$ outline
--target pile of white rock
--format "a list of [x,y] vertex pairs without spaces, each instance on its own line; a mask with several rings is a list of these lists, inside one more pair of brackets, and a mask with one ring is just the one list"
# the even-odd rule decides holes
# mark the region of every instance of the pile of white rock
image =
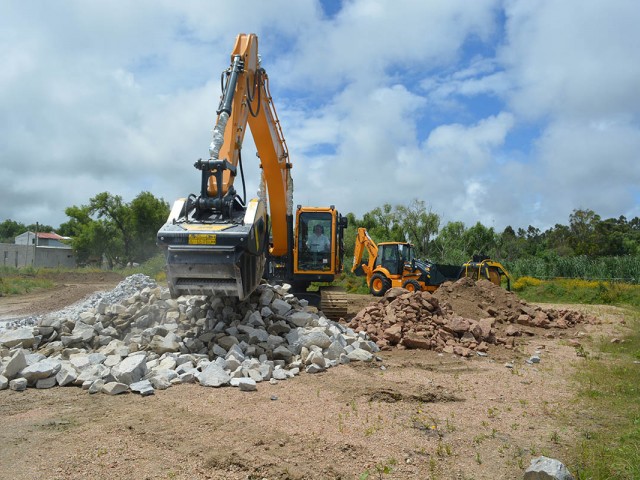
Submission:
[[[130,391],[147,395],[176,384],[196,382],[203,386],[218,387],[229,385],[255,391],[257,383],[267,381],[273,383],[294,377],[301,372],[318,373],[330,367],[354,361],[372,361],[379,348],[362,333],[358,333],[326,318],[314,308],[288,293],[288,286],[261,285],[246,301],[225,297],[186,296],[171,299],[168,289],[160,287],[147,277],[143,281],[144,287],[125,298],[114,294],[102,295],[95,305],[63,310],[39,318],[36,327],[20,327],[0,333],[0,389],[24,390],[28,387],[41,388],[75,385],[94,393],[116,394]],[[114,291],[128,291],[121,283]],[[132,279],[124,279],[123,284],[132,285]]]

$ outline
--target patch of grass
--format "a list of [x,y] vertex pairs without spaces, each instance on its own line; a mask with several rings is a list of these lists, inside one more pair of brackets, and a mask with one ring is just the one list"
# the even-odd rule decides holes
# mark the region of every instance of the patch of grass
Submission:
[[374,465],[373,471],[368,469],[364,472],[359,475],[358,480],[366,480],[373,477],[370,475],[375,474],[378,479],[382,479],[384,475],[388,475],[392,473],[393,469],[397,464],[397,460],[394,458],[390,458],[384,462],[380,462]]
[[564,279],[542,280],[529,277],[522,277],[514,282],[513,288],[519,296],[529,301],[560,303],[600,304],[613,305],[624,305],[640,307],[640,285],[616,282],[598,281],[591,281],[576,279]]
[[604,355],[586,357],[575,377],[580,385],[579,400],[584,406],[582,410],[591,412],[595,418],[595,422],[584,427],[582,437],[574,451],[575,463],[570,467],[579,480],[603,478],[624,480],[640,478],[640,365],[634,364],[640,352],[640,313],[636,310],[630,323],[633,333],[626,337],[622,343],[612,344],[604,339],[596,346]]
[[[446,431],[450,433],[456,431],[456,428],[452,421],[450,422],[448,418],[446,420],[445,418],[446,426]],[[452,416],[453,418],[453,413]]]
[[[540,280],[523,277],[514,283],[514,288],[523,299],[535,302],[602,304],[625,306],[631,310],[625,316],[632,333],[625,337],[623,342],[613,344],[607,338],[589,346],[589,353],[583,348],[576,351],[583,358],[576,376],[579,387],[578,401],[582,404],[580,410],[590,412],[588,423],[584,425],[581,438],[572,448],[573,464],[567,464],[578,480],[607,478],[624,480],[640,478],[640,365],[633,363],[640,358],[640,285],[601,281],[591,281],[570,279]],[[556,444],[561,441],[558,432],[552,432],[551,441]],[[546,414],[554,416],[546,404],[543,408]]]
[[127,276],[138,273],[141,273],[153,278],[158,282],[166,281],[166,263],[164,253],[160,253],[136,267],[127,267],[116,270],[123,275]]
[[479,445],[488,437],[484,434],[480,434],[476,436],[475,436],[473,440],[473,444],[475,445]]
[[3,273],[0,277],[0,296],[18,295],[51,288],[55,286],[54,282],[48,279],[26,274],[20,272],[9,275]]
[[369,294],[369,288],[366,283],[366,277],[357,276],[349,271],[343,271],[342,273],[336,276],[333,283],[314,282],[309,289],[311,291],[317,290],[321,286],[325,286],[329,285],[341,287],[348,293],[363,294]]
[[7,276],[14,276],[18,275],[29,276],[34,276],[38,273],[38,269],[31,266],[27,267],[19,268],[8,266],[0,266],[0,276],[4,277]]

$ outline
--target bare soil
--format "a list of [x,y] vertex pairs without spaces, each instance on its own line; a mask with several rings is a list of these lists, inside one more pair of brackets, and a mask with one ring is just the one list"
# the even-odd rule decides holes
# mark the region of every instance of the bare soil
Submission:
[[[369,364],[353,363],[313,375],[307,374],[276,384],[260,383],[257,392],[243,392],[233,388],[212,389],[194,385],[175,386],[149,397],[127,394],[113,397],[102,394],[91,395],[77,387],[58,387],[46,390],[0,391],[0,478],[123,479],[358,479],[367,471],[370,479],[520,479],[531,458],[544,454],[564,461],[583,428],[597,428],[597,418],[579,409],[571,376],[584,360],[566,340],[573,337],[583,342],[602,335],[609,337],[623,330],[624,311],[613,307],[581,307],[599,318],[601,323],[580,325],[550,339],[541,334],[519,338],[515,350],[493,346],[487,357],[462,358],[430,351],[394,349],[380,354],[382,361]],[[55,292],[57,307],[77,300],[80,284],[89,288],[90,282],[73,282]],[[351,316],[373,299],[356,294],[349,299]],[[538,350],[541,362],[532,366],[524,361]],[[504,366],[513,361],[514,369]]]
[[22,295],[6,296],[0,296],[0,321],[11,318],[18,318],[33,315],[38,315],[51,311],[55,311],[79,301],[96,291],[111,290],[123,279],[122,275],[112,272],[97,272],[93,273],[63,272],[59,273],[51,272],[43,276],[54,282],[55,286],[52,288]]

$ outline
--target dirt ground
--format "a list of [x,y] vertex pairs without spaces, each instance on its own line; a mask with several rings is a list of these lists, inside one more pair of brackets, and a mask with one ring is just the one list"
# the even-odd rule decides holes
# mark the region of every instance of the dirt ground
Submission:
[[[583,360],[566,340],[577,337],[582,342],[601,335],[610,336],[623,329],[624,311],[612,307],[581,307],[598,316],[602,323],[563,331],[563,337],[547,338],[543,334],[522,338],[514,351],[493,345],[487,357],[476,356],[468,360],[431,351],[397,349],[380,353],[381,361],[340,366],[315,375],[307,374],[277,384],[259,383],[257,392],[243,392],[233,388],[212,389],[194,385],[175,386],[149,397],[127,394],[113,397],[102,394],[91,395],[77,387],[58,387],[46,390],[0,391],[0,479],[46,479],[338,479],[379,478],[402,479],[520,479],[531,458],[544,454],[564,461],[569,447],[585,427],[597,428],[597,419],[575,404],[571,375]],[[56,296],[56,308],[76,300],[80,288],[90,288],[87,282],[70,283],[68,287],[46,293]],[[354,314],[372,298],[355,295],[350,298],[350,314]],[[538,351],[542,362],[531,365],[524,361]]]
[[52,272],[44,276],[56,283],[54,288],[23,295],[9,296],[0,296],[0,321],[9,318],[17,318],[32,315],[36,315],[57,310],[83,299],[93,292],[112,289],[124,278],[120,275],[112,272],[78,273],[68,272],[56,273]]

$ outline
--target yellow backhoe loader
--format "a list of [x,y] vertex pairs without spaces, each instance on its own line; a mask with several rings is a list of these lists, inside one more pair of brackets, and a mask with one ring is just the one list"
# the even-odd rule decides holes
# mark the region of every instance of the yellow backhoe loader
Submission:
[[[511,277],[501,264],[484,256],[478,255],[461,266],[437,264],[414,258],[414,246],[406,242],[383,242],[376,244],[370,236],[365,228],[360,227],[357,232],[352,270],[357,275],[364,275],[371,293],[375,296],[382,296],[389,289],[393,287],[402,287],[410,291],[425,291],[434,292],[444,281],[454,281],[465,276],[476,280],[486,279],[497,285],[501,285],[504,277],[506,279],[507,287],[510,291]],[[368,256],[368,262],[361,261],[366,249]]]
[[[231,65],[222,75],[222,93],[208,159],[199,159],[194,165],[201,173],[200,195],[176,200],[166,223],[157,233],[157,243],[166,249],[167,278],[172,297],[187,294],[235,296],[242,300],[252,293],[263,278],[276,282],[286,282],[292,285],[296,294],[314,300],[313,294],[305,291],[311,282],[332,282],[335,275],[342,271],[343,245],[343,231],[348,222],[334,207],[293,207],[292,163],[269,89],[269,79],[258,54],[258,37],[254,34],[239,34],[231,55]],[[257,149],[262,176],[259,197],[248,201],[235,192],[234,180],[239,173],[244,188],[244,178],[241,149],[248,125]],[[323,288],[319,306],[328,316],[337,317],[346,315],[346,295]],[[316,231],[320,231],[321,240],[315,239]]]

